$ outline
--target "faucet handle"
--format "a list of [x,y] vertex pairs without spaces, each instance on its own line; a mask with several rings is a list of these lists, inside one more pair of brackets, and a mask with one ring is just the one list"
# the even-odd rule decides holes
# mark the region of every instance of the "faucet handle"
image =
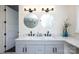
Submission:
[[44,34],[45,38],[47,35],[48,34]]
[[32,35],[35,36],[35,34]]

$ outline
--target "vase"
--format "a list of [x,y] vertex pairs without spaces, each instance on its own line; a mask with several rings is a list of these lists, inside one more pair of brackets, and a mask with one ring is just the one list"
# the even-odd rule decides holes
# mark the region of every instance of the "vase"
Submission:
[[63,37],[68,37],[68,31],[66,30],[64,31],[63,32]]

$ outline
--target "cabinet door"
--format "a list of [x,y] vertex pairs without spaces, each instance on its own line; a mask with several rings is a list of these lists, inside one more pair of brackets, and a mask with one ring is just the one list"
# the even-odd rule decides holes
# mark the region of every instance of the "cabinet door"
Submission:
[[64,44],[57,44],[55,45],[57,49],[57,54],[64,54]]
[[52,54],[63,54],[64,52],[64,45],[60,44],[49,44],[45,46],[45,53]]
[[32,54],[40,54],[44,53],[44,45],[42,44],[27,44],[27,53]]
[[46,47],[44,49],[46,54],[49,53],[47,54],[51,54],[55,51],[53,51],[54,47],[54,45],[49,44],[44,46]]
[[25,44],[17,44],[16,47],[16,53],[27,53],[27,49]]

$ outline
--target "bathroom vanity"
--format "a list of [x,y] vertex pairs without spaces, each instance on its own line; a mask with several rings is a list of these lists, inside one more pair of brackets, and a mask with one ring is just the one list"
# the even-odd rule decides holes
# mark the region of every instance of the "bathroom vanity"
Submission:
[[[66,38],[62,37],[55,37],[51,38],[53,37],[40,38],[36,37],[38,38],[28,37],[26,38],[20,38],[16,39],[16,53],[20,53],[25,54],[23,53],[30,54],[74,54],[78,53],[77,50],[79,47],[78,39],[76,38],[70,37]],[[74,40],[75,40],[75,41],[74,42]]]

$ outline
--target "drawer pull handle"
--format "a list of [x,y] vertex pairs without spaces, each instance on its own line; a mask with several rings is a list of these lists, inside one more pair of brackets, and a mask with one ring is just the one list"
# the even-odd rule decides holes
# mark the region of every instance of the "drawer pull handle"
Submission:
[[57,48],[53,48],[53,53],[57,53]]
[[27,52],[27,48],[25,48],[25,52]]
[[55,53],[57,53],[57,48],[55,48]]
[[54,47],[53,49],[53,54],[54,52]]
[[24,53],[24,49],[23,47],[23,51]]

